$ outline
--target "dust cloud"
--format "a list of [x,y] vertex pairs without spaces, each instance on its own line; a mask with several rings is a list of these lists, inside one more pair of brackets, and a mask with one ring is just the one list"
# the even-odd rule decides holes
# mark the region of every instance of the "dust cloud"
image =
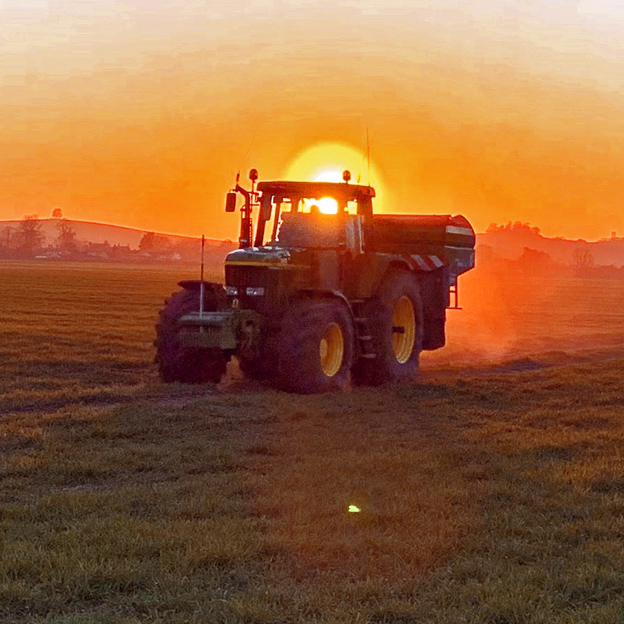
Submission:
[[624,312],[620,303],[624,300],[624,283],[620,280],[540,277],[490,272],[478,269],[460,278],[460,304],[463,310],[448,310],[447,315],[447,346],[437,351],[422,353],[422,369],[437,370],[450,367],[483,367],[503,365],[513,370],[529,369],[559,363],[616,357],[624,354]]

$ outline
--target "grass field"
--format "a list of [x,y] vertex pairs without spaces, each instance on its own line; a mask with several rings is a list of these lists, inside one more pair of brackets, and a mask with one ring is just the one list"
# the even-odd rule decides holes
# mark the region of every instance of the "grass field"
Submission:
[[466,277],[461,299],[466,310],[449,314],[449,347],[423,356],[423,372],[419,384],[353,390],[341,395],[291,396],[242,380],[234,368],[219,388],[159,384],[152,363],[153,322],[163,298],[196,269],[4,262],[0,264],[0,621],[20,623],[328,623],[613,624],[624,620],[624,283],[534,279],[513,284],[474,273]]

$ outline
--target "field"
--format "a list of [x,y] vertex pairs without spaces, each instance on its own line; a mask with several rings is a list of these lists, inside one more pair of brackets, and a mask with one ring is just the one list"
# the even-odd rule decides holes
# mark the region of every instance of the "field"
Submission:
[[1,262],[0,267],[0,622],[69,624],[192,623],[328,623],[613,624],[624,620],[624,282],[526,279],[514,284],[476,271],[465,277],[461,302],[465,310],[449,312],[449,347],[423,356],[420,383],[375,389],[355,388],[341,395],[291,396],[243,380],[234,365],[219,388],[159,384],[152,361],[153,322],[163,299],[196,270],[96,265]]

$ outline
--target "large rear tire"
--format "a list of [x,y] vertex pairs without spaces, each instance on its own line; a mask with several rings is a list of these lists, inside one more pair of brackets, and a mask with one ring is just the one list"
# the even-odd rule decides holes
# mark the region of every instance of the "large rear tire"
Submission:
[[406,271],[392,270],[376,296],[364,306],[363,313],[367,318],[371,337],[371,351],[377,355],[374,359],[360,359],[355,366],[353,373],[355,382],[361,385],[378,385],[390,382],[402,382],[415,380],[418,374],[420,353],[422,349],[423,309],[419,286],[415,275]]
[[[199,290],[183,290],[173,294],[165,303],[164,307],[160,310],[156,328],[156,359],[160,377],[164,382],[199,383],[218,383],[226,371],[228,357],[219,349],[202,349],[185,347],[180,344],[180,334],[181,328],[178,322],[182,316],[199,310]],[[204,311],[218,310],[221,297],[215,289],[221,287],[216,285],[205,289],[204,298]]]
[[275,345],[275,366],[272,382],[276,387],[291,392],[307,394],[343,390],[350,384],[350,372],[353,360],[354,331],[351,316],[345,304],[337,300],[304,300],[291,307],[284,317]]

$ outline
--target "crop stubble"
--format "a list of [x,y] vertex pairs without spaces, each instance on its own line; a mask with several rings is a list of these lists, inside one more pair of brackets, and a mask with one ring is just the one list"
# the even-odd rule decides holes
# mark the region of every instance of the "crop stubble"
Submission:
[[[466,310],[449,317],[449,348],[424,357],[420,384],[352,391],[342,395],[302,397],[275,392],[241,380],[235,372],[219,389],[158,384],[152,364],[153,321],[163,298],[196,269],[4,262],[0,267],[0,412],[2,534],[0,565],[0,617],[3,621],[96,622],[615,622],[624,619],[624,535],[623,388],[621,284],[531,279],[514,285],[473,273],[463,292]],[[362,512],[348,514],[351,503]]]

